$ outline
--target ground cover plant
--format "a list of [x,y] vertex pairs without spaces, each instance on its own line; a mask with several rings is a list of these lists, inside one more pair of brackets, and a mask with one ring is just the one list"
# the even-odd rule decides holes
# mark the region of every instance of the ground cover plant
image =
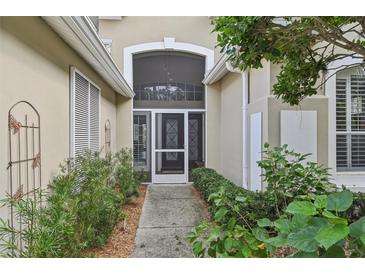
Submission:
[[[80,257],[86,249],[102,245],[106,242],[113,228],[123,216],[121,209],[122,205],[130,195],[138,195],[138,176],[133,173],[131,151],[123,150],[116,155],[110,155],[104,158],[94,153],[86,152],[76,158],[72,163],[68,162],[62,165],[60,174],[50,183],[48,189],[44,190],[35,189],[33,193],[16,197],[9,197],[2,201],[4,206],[12,205],[16,214],[17,223],[22,225],[22,231],[18,225],[11,226],[8,221],[0,220],[0,257]],[[114,177],[115,170],[123,170],[123,176]]]
[[262,192],[253,192],[237,186],[213,170],[204,168],[197,169],[193,171],[194,186],[201,192],[204,198],[208,203],[214,223],[210,224],[205,222],[194,228],[188,236],[192,244],[195,256],[202,257],[206,256],[215,257],[267,257],[286,256],[309,257],[364,257],[365,220],[364,215],[364,195],[360,193],[353,193],[345,189],[337,189],[330,181],[328,170],[315,163],[306,163],[307,155],[302,155],[289,150],[287,146],[272,148],[266,144],[262,160],[258,162],[263,171],[262,175],[267,188]]

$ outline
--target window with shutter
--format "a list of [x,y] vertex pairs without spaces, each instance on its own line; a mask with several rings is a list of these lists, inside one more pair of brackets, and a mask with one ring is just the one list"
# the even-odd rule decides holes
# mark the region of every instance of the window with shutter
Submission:
[[336,161],[337,171],[365,171],[365,76],[364,69],[360,67],[343,71],[337,74],[336,79]]
[[95,151],[99,151],[100,147],[100,89],[74,68],[72,71],[72,111],[71,115],[72,119],[72,139],[71,150],[72,157],[76,156],[88,150]]
[[90,149],[93,151],[99,151],[99,138],[100,134],[99,129],[100,129],[99,120],[99,98],[100,94],[99,89],[92,84],[90,84]]

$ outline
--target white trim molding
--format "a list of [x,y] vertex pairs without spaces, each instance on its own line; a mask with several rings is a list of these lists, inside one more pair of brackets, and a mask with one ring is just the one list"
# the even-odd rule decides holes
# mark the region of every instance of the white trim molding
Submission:
[[250,157],[249,153],[250,149],[249,136],[249,127],[248,104],[249,82],[249,75],[247,71],[243,71],[242,74],[242,130],[242,144],[243,142],[242,149],[242,187],[248,190],[249,186],[248,182],[249,180],[249,157]]
[[49,26],[72,48],[107,82],[114,90],[124,96],[131,98],[135,95],[132,89],[126,81],[112,58],[106,49],[94,28],[92,23],[87,16],[47,16],[42,17]]
[[185,52],[200,55],[205,57],[205,72],[209,71],[214,65],[214,51],[210,49],[190,43],[176,42],[174,37],[165,37],[163,42],[156,42],[144,43],[130,46],[123,49],[123,55],[124,59],[123,66],[123,73],[124,77],[130,86],[133,86],[133,55],[136,54],[151,51],[165,50]]
[[228,60],[228,55],[222,55],[212,69],[208,72],[203,80],[203,82],[205,85],[209,85],[214,83],[220,80],[223,76],[229,72],[229,69],[230,67],[226,65],[226,64]]
[[336,167],[336,73],[344,69],[360,65],[364,62],[363,60],[358,58],[346,57],[345,59],[339,60],[333,62],[328,65],[328,71],[325,77],[329,77],[326,83],[325,88],[325,95],[328,96],[328,166],[331,170],[329,171],[332,173],[333,181],[338,185],[345,185],[349,187],[365,187],[365,172],[337,172]]

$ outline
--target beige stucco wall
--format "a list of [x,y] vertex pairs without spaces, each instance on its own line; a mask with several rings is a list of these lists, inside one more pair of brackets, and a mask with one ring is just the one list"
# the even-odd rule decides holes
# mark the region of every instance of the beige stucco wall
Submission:
[[20,100],[28,100],[39,112],[41,117],[42,157],[42,184],[45,185],[58,171],[59,163],[69,156],[69,106],[70,84],[70,65],[74,66],[100,87],[102,92],[101,107],[101,146],[105,143],[104,129],[105,121],[109,119],[112,126],[112,149],[116,150],[116,95],[110,86],[105,83],[91,67],[62,40],[58,36],[40,17],[0,17],[0,146],[0,198],[3,198],[8,187],[7,178],[8,146],[7,111],[11,106]]
[[133,107],[132,100],[119,95],[117,95],[116,108],[117,130],[117,150],[120,150],[122,148],[132,148],[133,144],[133,111],[132,113]]
[[213,26],[210,19],[206,16],[176,16],[172,17],[166,16],[126,16],[119,20],[99,20],[99,34],[101,38],[107,38],[112,39],[112,57],[123,72],[123,48],[137,44],[155,42],[162,42],[165,37],[173,37],[179,42],[191,43],[208,48],[213,49],[216,41],[216,35],[211,33]]
[[[125,16],[120,20],[99,20],[99,34],[101,38],[112,39],[112,49],[111,54],[117,65],[123,74],[123,48],[130,46],[145,43],[158,42],[162,42],[165,37],[174,37],[177,42],[191,43],[208,48],[214,49],[216,38],[215,34],[210,33],[213,27],[210,19],[206,16],[195,17],[193,16],[176,16],[172,17],[164,16],[156,16],[152,17],[146,16]],[[117,147],[132,147],[133,138],[132,131],[133,116],[131,115],[133,107],[132,100],[118,96],[117,101]]]
[[287,104],[282,103],[282,101],[272,97],[268,97],[268,111],[270,114],[268,117],[268,140],[271,146],[280,146],[280,110],[292,110],[301,111],[310,110],[317,111],[317,159],[318,163],[328,167],[328,97],[319,95],[317,95],[305,99],[301,102],[299,106],[294,106],[292,107]]
[[254,103],[259,100],[270,95],[271,86],[270,63],[266,61],[262,61],[262,63],[263,67],[258,69],[250,69],[249,72],[249,103]]
[[220,152],[221,156],[220,160],[221,164],[221,169],[224,176],[231,180],[236,184],[242,186],[242,170],[243,144],[242,140],[243,132],[242,107],[242,91],[243,87],[242,74],[238,73],[228,73],[221,81],[221,141]]
[[207,150],[207,159],[206,163],[207,167],[212,168],[221,173],[221,149],[220,144],[221,138],[221,101],[220,82],[218,82],[205,88],[207,88],[207,97],[206,108],[207,106],[206,118],[207,142],[206,146]]

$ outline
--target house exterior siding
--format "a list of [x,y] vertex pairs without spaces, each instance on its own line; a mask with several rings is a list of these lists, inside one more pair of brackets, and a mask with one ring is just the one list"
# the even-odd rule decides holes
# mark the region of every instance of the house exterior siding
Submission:
[[242,173],[243,163],[242,159],[243,155],[243,132],[242,128],[243,124],[242,115],[242,93],[243,95],[242,77],[241,73],[229,73],[221,81],[221,125],[220,160],[222,173],[229,179],[241,187],[243,182]]
[[[41,121],[42,177],[42,186],[46,185],[58,171],[60,162],[70,156],[70,69],[72,65],[101,88],[100,132],[101,130],[100,143],[102,148],[105,142],[105,135],[104,126],[107,119],[111,124],[111,149],[114,153],[117,148],[117,112],[116,103],[119,95],[69,46],[39,17],[0,17],[0,80],[1,84],[0,101],[0,138],[1,142],[0,151],[0,197],[4,198],[8,190],[8,172],[6,168],[8,161],[8,127],[7,123],[8,110],[16,103],[21,100],[25,100],[31,103],[39,112]],[[7,209],[1,208],[0,217],[4,217]]]

